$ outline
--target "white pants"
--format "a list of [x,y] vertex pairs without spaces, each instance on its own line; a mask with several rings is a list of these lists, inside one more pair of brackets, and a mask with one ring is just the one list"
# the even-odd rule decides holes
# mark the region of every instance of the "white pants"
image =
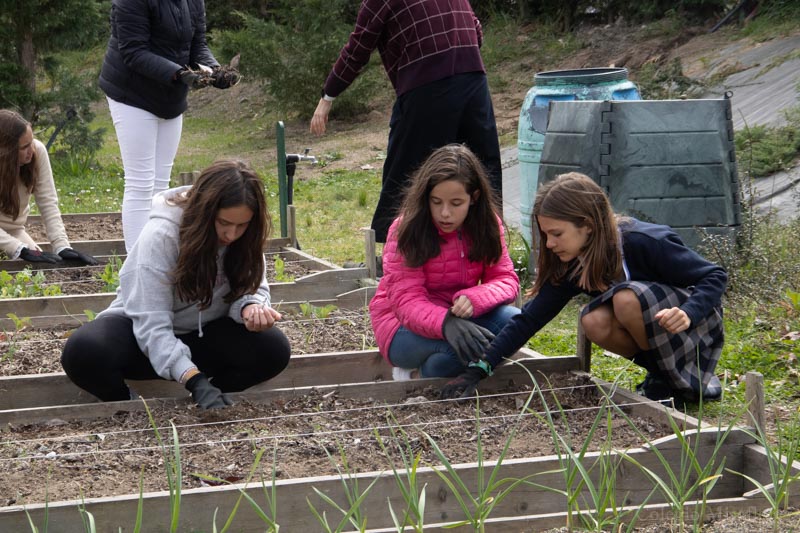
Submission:
[[107,98],[120,149],[125,177],[124,192],[122,206],[122,224],[126,249],[130,251],[149,217],[153,195],[168,188],[174,160],[180,140],[182,129],[182,115],[172,119],[162,119],[144,110]]

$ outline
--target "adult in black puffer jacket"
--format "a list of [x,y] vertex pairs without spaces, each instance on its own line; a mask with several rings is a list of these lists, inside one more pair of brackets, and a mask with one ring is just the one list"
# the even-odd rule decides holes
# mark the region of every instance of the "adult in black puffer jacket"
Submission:
[[170,176],[182,129],[182,113],[187,109],[187,95],[193,75],[186,67],[197,69],[199,65],[218,69],[219,64],[209,49],[206,40],[204,0],[113,0],[110,17],[111,33],[99,80],[100,88],[106,93],[120,148],[125,175],[125,186],[122,209],[123,230],[126,248],[130,250],[148,218],[153,195],[168,188]]

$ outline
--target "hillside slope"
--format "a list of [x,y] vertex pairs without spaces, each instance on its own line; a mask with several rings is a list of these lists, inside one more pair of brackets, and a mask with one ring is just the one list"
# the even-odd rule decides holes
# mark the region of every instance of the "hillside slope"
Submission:
[[[647,26],[607,25],[584,28],[578,33],[583,46],[573,54],[553,64],[538,64],[524,57],[492,67],[492,74],[503,82],[492,89],[501,144],[505,147],[515,146],[520,107],[537,71],[612,66],[626,67],[632,80],[639,83],[643,72],[666,68],[680,60],[682,72],[692,86],[690,97],[719,97],[726,91],[733,91],[734,119],[737,128],[744,124],[780,122],[782,110],[798,103],[796,86],[800,79],[800,32],[763,42],[736,38],[731,29],[708,34],[705,28],[687,27],[677,33],[666,28],[663,22]],[[308,147],[317,155],[336,154],[327,169],[356,169],[367,165],[380,167],[385,148],[393,95],[387,94],[377,99],[371,112],[353,120],[332,120],[325,136],[317,138],[308,133],[309,117],[286,118],[287,150],[294,151]],[[229,91],[202,91],[192,94],[187,119],[197,118],[252,123],[253,129],[270,139],[274,137],[274,123],[266,120],[265,97],[258,84],[244,82]],[[274,151],[255,149],[239,156],[252,158],[257,165],[274,159]],[[535,31],[523,27],[517,38],[521,46],[537,47]],[[668,86],[666,94],[674,98],[683,96],[677,89],[671,94]]]

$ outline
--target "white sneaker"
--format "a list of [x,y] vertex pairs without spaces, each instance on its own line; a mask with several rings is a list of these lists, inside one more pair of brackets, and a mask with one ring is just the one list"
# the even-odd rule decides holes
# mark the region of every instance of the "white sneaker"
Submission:
[[392,376],[393,380],[398,381],[407,381],[412,379],[415,377],[416,369],[410,369],[398,367],[392,367]]

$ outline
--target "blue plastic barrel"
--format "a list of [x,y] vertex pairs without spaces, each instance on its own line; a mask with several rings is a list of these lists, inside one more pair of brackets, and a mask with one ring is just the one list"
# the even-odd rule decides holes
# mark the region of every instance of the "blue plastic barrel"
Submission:
[[518,156],[520,171],[520,209],[523,237],[531,244],[531,216],[538,184],[539,165],[546,131],[549,102],[554,101],[585,100],[640,100],[640,94],[634,83],[628,80],[628,71],[624,68],[589,68],[583,69],[541,72],[534,75],[534,86],[528,91],[521,109],[518,130]]

